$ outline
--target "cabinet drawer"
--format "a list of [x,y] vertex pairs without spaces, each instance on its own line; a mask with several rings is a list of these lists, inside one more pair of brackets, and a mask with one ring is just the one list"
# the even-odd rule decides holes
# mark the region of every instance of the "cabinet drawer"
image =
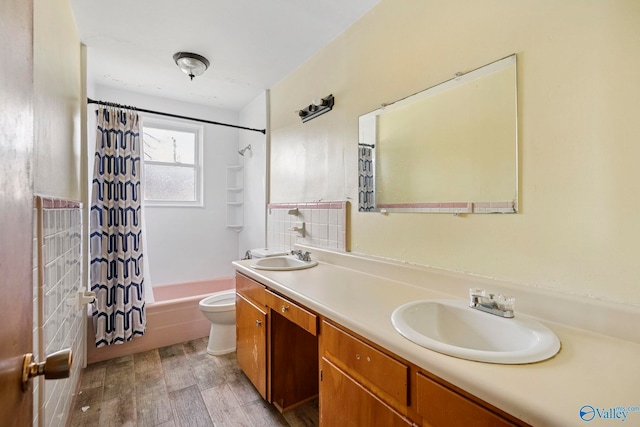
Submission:
[[349,427],[411,427],[412,423],[337,367],[324,357],[322,363],[323,378],[320,384],[320,402],[319,409],[320,425],[324,426]]
[[369,387],[382,391],[402,405],[408,405],[408,383],[409,367],[358,339],[324,321],[322,327],[322,350],[328,358],[342,366],[345,371],[369,383]]
[[251,301],[261,306],[265,306],[265,286],[252,279],[240,274],[236,274],[236,292]]
[[510,422],[496,414],[422,374],[417,372],[416,379],[416,386],[417,394],[416,399],[417,411],[430,426],[437,427],[444,426],[448,427],[477,426],[493,426],[498,427],[519,425]]
[[292,302],[266,289],[265,293],[266,301],[266,305],[280,314],[292,322],[296,324],[315,336],[317,335],[317,316]]

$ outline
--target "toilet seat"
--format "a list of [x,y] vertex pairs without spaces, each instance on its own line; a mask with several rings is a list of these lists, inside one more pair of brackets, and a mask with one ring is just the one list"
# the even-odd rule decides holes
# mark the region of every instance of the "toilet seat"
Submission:
[[203,299],[199,302],[199,306],[202,311],[209,312],[217,312],[230,310],[235,308],[235,290],[231,289],[232,290],[228,290],[215,293]]

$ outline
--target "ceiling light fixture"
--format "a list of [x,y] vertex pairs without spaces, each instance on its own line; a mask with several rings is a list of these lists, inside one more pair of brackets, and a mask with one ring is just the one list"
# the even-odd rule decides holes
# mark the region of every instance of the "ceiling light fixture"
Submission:
[[178,52],[173,55],[173,58],[178,67],[193,80],[194,77],[199,76],[209,67],[210,63],[206,58],[200,55],[194,53],[186,52]]

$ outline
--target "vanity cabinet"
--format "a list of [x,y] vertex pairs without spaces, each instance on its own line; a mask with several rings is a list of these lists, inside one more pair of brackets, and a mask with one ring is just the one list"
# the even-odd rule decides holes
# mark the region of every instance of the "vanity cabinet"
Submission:
[[236,310],[237,356],[238,364],[265,400],[272,402],[280,412],[284,412],[310,400],[318,396],[318,359],[317,316],[305,308],[270,290],[260,283],[241,274],[236,274]]
[[385,427],[408,426],[443,427],[483,426],[487,427],[524,426],[528,425],[364,338],[327,318],[321,317],[299,304],[250,278],[238,273],[236,277],[237,300],[237,357],[239,365],[265,399],[284,412],[319,395],[319,417],[321,426]]

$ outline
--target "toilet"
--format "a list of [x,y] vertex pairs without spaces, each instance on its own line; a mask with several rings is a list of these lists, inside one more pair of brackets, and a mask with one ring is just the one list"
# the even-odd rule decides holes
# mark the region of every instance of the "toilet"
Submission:
[[221,355],[233,352],[236,348],[236,335],[235,322],[236,318],[235,301],[235,290],[232,289],[214,293],[200,301],[199,306],[200,310],[211,323],[207,352],[212,355]]
[[[212,355],[221,355],[233,352],[236,348],[236,320],[235,297],[235,289],[231,289],[224,291],[214,293],[203,299],[199,303],[199,308],[204,315],[211,323],[207,352]],[[287,252],[270,248],[258,248],[248,251],[253,258],[258,258],[283,255],[287,255]]]

